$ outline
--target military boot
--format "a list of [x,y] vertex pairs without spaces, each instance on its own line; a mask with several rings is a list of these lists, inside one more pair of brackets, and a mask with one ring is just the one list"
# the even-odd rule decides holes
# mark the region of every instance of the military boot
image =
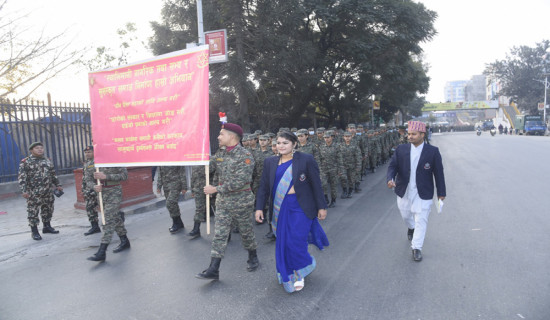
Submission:
[[125,235],[123,235],[119,237],[121,241],[119,245],[113,251],[113,253],[117,253],[130,248],[131,247],[130,244],[128,237]]
[[346,199],[348,194],[348,188],[342,188],[343,190],[343,192],[341,196],[341,199]]
[[97,253],[96,253],[92,256],[87,258],[87,260],[94,261],[105,261],[106,257],[106,252],[108,245],[108,244],[101,243]]
[[219,269],[221,261],[221,258],[211,258],[211,262],[209,267],[201,273],[195,275],[196,278],[204,280],[219,280]]
[[358,193],[363,190],[360,188],[359,187],[360,183],[358,182],[356,182],[355,185],[355,192]]
[[200,229],[200,224],[202,224],[198,221],[195,221],[194,224],[194,226],[191,232],[188,233],[188,236],[190,236],[192,240],[193,239],[197,238],[201,236]]
[[332,208],[336,206],[335,205],[336,200],[333,198],[332,197],[330,204],[329,203],[328,208]]
[[91,228],[85,233],[83,234],[86,236],[97,233],[100,233],[101,231],[99,225],[97,221],[93,222],[91,222]]
[[184,226],[182,219],[181,221],[181,216],[179,216],[175,218],[172,218],[173,221],[173,225],[169,228],[170,234],[171,232],[173,234],[178,232],[185,227]]
[[38,228],[37,226],[33,226],[31,227],[32,235],[32,239],[35,240],[42,240],[42,238],[40,234],[39,233]]
[[43,222],[43,233],[47,233],[58,234],[59,232],[60,231],[56,230],[52,227],[51,228],[50,222]]
[[325,197],[326,204],[329,205],[329,203],[330,203],[327,195],[325,193],[324,197]]
[[348,188],[348,192],[347,193],[346,198],[352,198],[352,196],[353,188]]
[[259,264],[259,261],[257,255],[256,250],[248,250],[249,256],[247,263],[248,264],[247,269],[249,272],[254,271],[258,268]]

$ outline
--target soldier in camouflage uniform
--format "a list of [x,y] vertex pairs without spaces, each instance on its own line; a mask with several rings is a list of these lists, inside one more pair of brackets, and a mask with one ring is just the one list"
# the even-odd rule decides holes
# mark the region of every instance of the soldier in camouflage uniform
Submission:
[[21,160],[19,168],[18,180],[23,198],[27,199],[27,210],[29,225],[31,228],[33,240],[41,240],[42,238],[38,230],[38,225],[40,221],[38,217],[39,213],[41,217],[43,225],[43,233],[49,233],[56,234],[60,232],[56,230],[49,224],[52,218],[54,207],[54,195],[52,189],[52,184],[57,190],[62,191],[63,189],[57,177],[51,160],[44,156],[44,145],[40,142],[34,142],[28,147],[31,155]]
[[368,137],[364,129],[363,125],[359,124],[357,127],[357,134],[361,139],[360,138],[361,144],[362,157],[361,174],[361,179],[359,180],[363,180],[362,177],[366,175],[366,173],[368,165],[368,156],[369,152],[368,147],[369,146]]
[[407,144],[408,142],[408,135],[405,126],[399,126],[399,132],[398,130],[399,135],[398,144]]
[[173,234],[178,232],[185,227],[181,218],[181,214],[178,202],[181,193],[185,196],[187,183],[186,170],[184,166],[159,166],[159,173],[157,181],[157,194],[161,194],[161,190],[163,190],[166,201],[166,207],[173,222],[172,226],[169,228],[169,232]]
[[114,254],[130,248],[130,244],[124,224],[124,220],[119,213],[120,207],[122,200],[122,189],[121,182],[128,179],[128,173],[126,168],[118,167],[101,167],[99,172],[94,172],[94,179],[99,179],[102,184],[94,186],[94,191],[102,193],[102,199],[104,207],[105,222],[103,234],[98,252],[87,259],[91,261],[105,261],[106,257],[106,250],[112,239],[113,233],[116,232],[120,239],[120,244],[113,251]]
[[94,189],[96,182],[93,177],[93,174],[95,171],[93,146],[89,146],[84,149],[85,156],[87,160],[83,166],[82,193],[86,202],[86,208],[88,219],[91,224],[91,228],[84,234],[85,236],[101,232],[98,221],[98,214],[97,209],[99,205],[98,197]]
[[374,134],[374,130],[369,130],[368,133],[368,139],[369,145],[368,143],[369,154],[368,156],[369,160],[369,164],[371,172],[373,173],[375,172],[378,161],[378,155],[380,151],[378,142],[376,137]]
[[217,164],[217,170],[219,170],[219,181],[217,186],[210,185],[204,186],[204,193],[209,194],[217,194],[216,207],[216,214],[215,235],[212,242],[210,267],[195,276],[200,279],[215,280],[219,279],[219,267],[226,248],[232,221],[236,223],[240,232],[243,246],[248,252],[247,271],[253,271],[257,269],[259,263],[256,251],[257,245],[251,219],[251,214],[254,210],[254,196],[251,190],[252,175],[254,168],[254,159],[250,151],[243,148],[239,143],[243,133],[240,126],[230,123],[224,123],[218,137],[219,145],[227,147],[224,156]]
[[[192,231],[188,235],[193,239],[197,238],[201,236],[200,231],[200,223],[206,221],[206,195],[203,190],[206,183],[206,174],[204,166],[195,166],[192,168],[191,187],[192,195],[194,199],[195,204],[194,226]],[[212,177],[212,170],[213,168],[209,166],[211,173],[210,177]]]
[[351,194],[353,190],[356,185],[356,180],[361,167],[361,152],[358,146],[352,143],[353,133],[349,131],[346,131],[343,136],[344,142],[340,146],[340,152],[342,156],[343,160],[343,174],[341,178],[341,182],[343,190],[342,199],[351,198]]
[[340,178],[344,180],[343,173],[343,159],[339,147],[333,141],[333,132],[329,130],[324,133],[325,144],[320,147],[321,163],[321,170],[326,174],[328,183],[326,188],[324,190],[327,195],[330,187],[331,200],[328,206],[330,208],[334,207],[336,203],[338,182]]
[[277,147],[277,143],[274,139],[271,144],[271,148],[273,155],[277,155],[278,153]]
[[[297,131],[298,143],[296,149],[301,152],[311,154],[314,158],[320,168],[321,168],[321,156],[319,146],[315,144],[309,140],[309,132],[305,129],[301,129]],[[328,190],[327,179],[326,173],[322,170],[320,170],[320,177],[323,189],[324,190]],[[317,137],[313,135],[312,139],[317,139]]]

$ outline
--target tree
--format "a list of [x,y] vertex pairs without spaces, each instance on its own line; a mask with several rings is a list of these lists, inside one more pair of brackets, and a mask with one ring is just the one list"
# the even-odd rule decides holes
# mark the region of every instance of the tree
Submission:
[[82,55],[84,50],[70,50],[71,43],[66,41],[63,33],[49,37],[45,35],[43,31],[36,36],[28,36],[33,31],[23,26],[23,21],[28,18],[29,14],[5,14],[5,6],[8,0],[2,0],[0,6],[0,99],[7,98],[17,94],[19,100],[25,100],[42,85],[76,63]]
[[549,63],[544,61],[543,57],[550,46],[550,41],[544,40],[533,47],[523,46],[513,47],[503,60],[496,60],[495,62],[487,64],[484,73],[488,78],[490,82],[499,82],[501,86],[500,94],[510,98],[510,102],[515,102],[522,109],[532,114],[538,114],[537,108],[537,104],[544,101],[544,70],[550,70]]
[[[412,100],[419,94],[427,91],[428,78],[420,60],[420,42],[429,40],[436,34],[432,24],[437,14],[428,10],[421,4],[405,0],[214,0],[203,8],[205,30],[228,28],[229,63],[211,65],[211,95],[222,92],[235,98],[222,100],[212,97],[210,101],[226,101],[225,105],[211,105],[211,109],[223,109],[236,115],[247,130],[249,118],[264,129],[276,123],[265,117],[285,117],[287,126],[297,126],[304,114],[314,115],[330,125],[338,121],[343,125],[348,121],[360,121],[366,119],[373,95],[380,95],[395,111]],[[196,40],[195,0],[171,0],[164,3],[162,23],[153,23],[155,34],[151,41],[151,46],[156,54],[182,49],[186,43]]]
[[120,43],[117,50],[103,46],[97,47],[95,50],[95,56],[90,59],[84,59],[80,62],[90,71],[95,71],[128,64],[130,58],[136,45],[145,46],[147,45],[143,42],[136,44],[138,38],[136,35],[137,30],[135,23],[127,22],[122,29],[120,28],[116,31],[119,37]]

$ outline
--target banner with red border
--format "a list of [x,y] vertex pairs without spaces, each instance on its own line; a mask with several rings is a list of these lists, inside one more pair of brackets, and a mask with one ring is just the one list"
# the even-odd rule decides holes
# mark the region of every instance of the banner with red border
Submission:
[[174,52],[139,62],[115,68],[89,73],[92,131],[95,163],[97,167],[113,167],[179,165],[207,165],[209,161],[209,78],[208,45]]

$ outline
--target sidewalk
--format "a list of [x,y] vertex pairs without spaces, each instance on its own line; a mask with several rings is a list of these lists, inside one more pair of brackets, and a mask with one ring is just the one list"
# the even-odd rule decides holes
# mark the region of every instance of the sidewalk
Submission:
[[[51,224],[54,228],[73,226],[79,228],[85,228],[90,226],[87,216],[85,211],[75,209],[74,206],[77,198],[76,193],[76,189],[73,178],[73,182],[63,184],[64,195],[55,199],[53,216]],[[22,196],[13,197],[0,201],[0,238],[6,236],[24,233],[30,233],[30,227],[28,226],[26,200]],[[163,196],[157,195],[157,198],[132,206],[126,207],[121,209],[126,215],[146,212],[165,207],[165,200]],[[39,224],[39,231],[42,227],[42,223]],[[156,184],[152,188],[156,188]]]

